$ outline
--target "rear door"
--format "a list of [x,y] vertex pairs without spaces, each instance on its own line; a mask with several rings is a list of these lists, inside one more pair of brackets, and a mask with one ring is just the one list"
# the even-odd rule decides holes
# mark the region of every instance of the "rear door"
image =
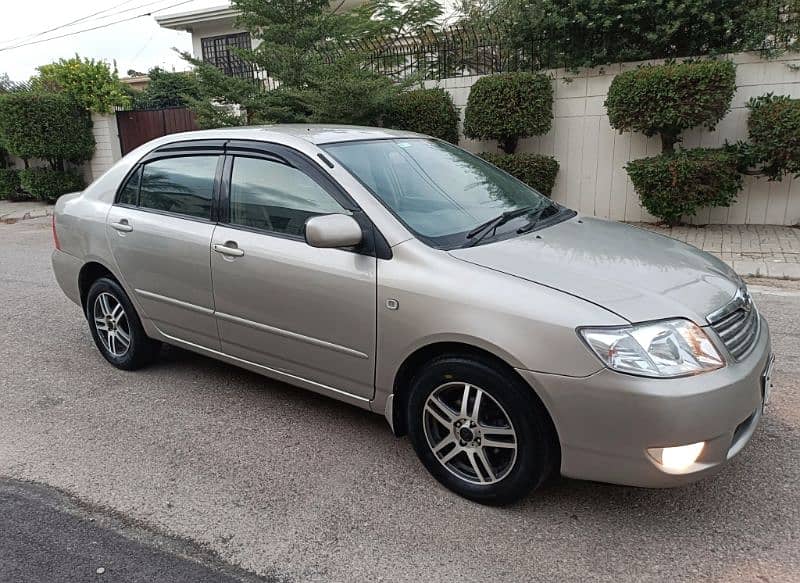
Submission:
[[210,265],[210,245],[216,222],[215,194],[218,188],[217,177],[224,159],[221,143],[217,145],[173,147],[146,157],[129,176],[107,218],[107,231],[113,255],[130,292],[136,296],[147,318],[165,335],[219,351],[219,341],[215,318]]
[[374,389],[376,326],[376,258],[374,253],[351,249],[320,249],[309,246],[304,239],[305,221],[311,216],[335,213],[356,214],[361,213],[324,173],[303,157],[285,148],[265,146],[260,155],[250,152],[237,153],[236,148],[230,146],[221,200],[221,222],[213,234],[211,260],[214,289],[214,300],[223,352],[364,399],[372,398]]

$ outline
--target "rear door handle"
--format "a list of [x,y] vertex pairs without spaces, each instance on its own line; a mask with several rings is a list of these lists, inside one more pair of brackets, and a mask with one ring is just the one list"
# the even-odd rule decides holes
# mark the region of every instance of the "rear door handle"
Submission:
[[245,254],[244,250],[238,248],[235,242],[230,241],[223,245],[221,244],[213,244],[213,250],[218,253],[228,256],[233,257],[240,257]]
[[133,227],[129,223],[127,219],[122,219],[118,222],[111,222],[111,227],[118,231],[123,232],[133,232]]

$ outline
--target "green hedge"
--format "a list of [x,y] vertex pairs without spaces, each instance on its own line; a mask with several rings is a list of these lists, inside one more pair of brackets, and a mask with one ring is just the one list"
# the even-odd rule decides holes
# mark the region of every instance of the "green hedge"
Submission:
[[82,177],[72,172],[65,172],[43,168],[33,168],[19,171],[19,176],[22,189],[37,199],[52,203],[56,201],[59,196],[72,192],[79,191],[85,189],[85,183]]
[[0,94],[0,136],[6,149],[12,154],[25,159],[37,158],[45,160],[55,167],[61,167],[64,161],[80,162],[91,159],[95,145],[90,116],[73,99],[61,94],[40,94],[27,92]]
[[750,147],[753,162],[762,165],[762,170],[771,180],[780,180],[784,174],[792,174],[800,176],[800,99],[793,99],[787,96],[776,96],[770,94],[749,100],[747,105],[750,110],[750,116],[748,120]]
[[729,61],[707,61],[700,61],[642,66],[636,69],[624,72],[614,78],[605,101],[611,126],[621,131],[637,131],[649,136],[660,134],[664,152],[672,151],[682,131],[697,126],[713,129],[715,125],[728,111],[735,91],[735,66]]
[[18,198],[20,194],[20,181],[18,169],[0,168],[0,200],[6,199],[10,199],[14,200]]
[[559,163],[552,157],[530,153],[508,154],[481,153],[480,156],[491,163],[529,185],[541,193],[549,197],[552,193],[559,167]]
[[683,216],[693,216],[699,208],[710,206],[730,206],[742,186],[742,176],[738,169],[738,157],[735,152],[723,149],[712,149],[699,148],[678,151],[632,161],[625,166],[644,207],[652,214],[670,225],[678,224]]
[[432,89],[421,89],[403,92],[394,98],[385,117],[385,125],[392,128],[412,131],[433,136],[457,145],[459,139],[458,124],[459,117],[450,94],[439,88]]
[[546,75],[520,72],[491,75],[480,78],[471,88],[465,112],[464,132],[467,137],[484,140],[493,139],[498,141],[501,148],[505,153],[513,154],[519,139],[531,136],[545,134],[550,130],[553,116],[553,91],[550,79]]

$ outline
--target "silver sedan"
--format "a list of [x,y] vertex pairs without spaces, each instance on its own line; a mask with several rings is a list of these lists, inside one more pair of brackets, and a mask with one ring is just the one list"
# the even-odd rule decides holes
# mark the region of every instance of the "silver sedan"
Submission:
[[772,357],[768,328],[739,277],[718,259],[681,243],[622,224],[577,215],[465,150],[422,135],[374,128],[288,125],[182,133],[158,139],[134,150],[83,192],[62,196],[55,207],[53,269],[63,291],[84,311],[97,348],[110,364],[130,371],[153,361],[162,342],[175,345],[383,414],[396,435],[408,434],[424,466],[444,485],[469,499],[488,504],[508,503],[522,497],[555,472],[576,478],[652,487],[682,485],[713,472],[742,449],[755,430],[769,394]]

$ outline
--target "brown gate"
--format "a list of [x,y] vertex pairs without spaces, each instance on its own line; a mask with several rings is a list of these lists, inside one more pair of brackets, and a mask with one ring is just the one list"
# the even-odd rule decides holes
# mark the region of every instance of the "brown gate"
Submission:
[[137,147],[155,138],[174,133],[199,129],[194,115],[189,109],[183,108],[165,108],[167,109],[119,111],[116,114],[122,155],[126,154]]

